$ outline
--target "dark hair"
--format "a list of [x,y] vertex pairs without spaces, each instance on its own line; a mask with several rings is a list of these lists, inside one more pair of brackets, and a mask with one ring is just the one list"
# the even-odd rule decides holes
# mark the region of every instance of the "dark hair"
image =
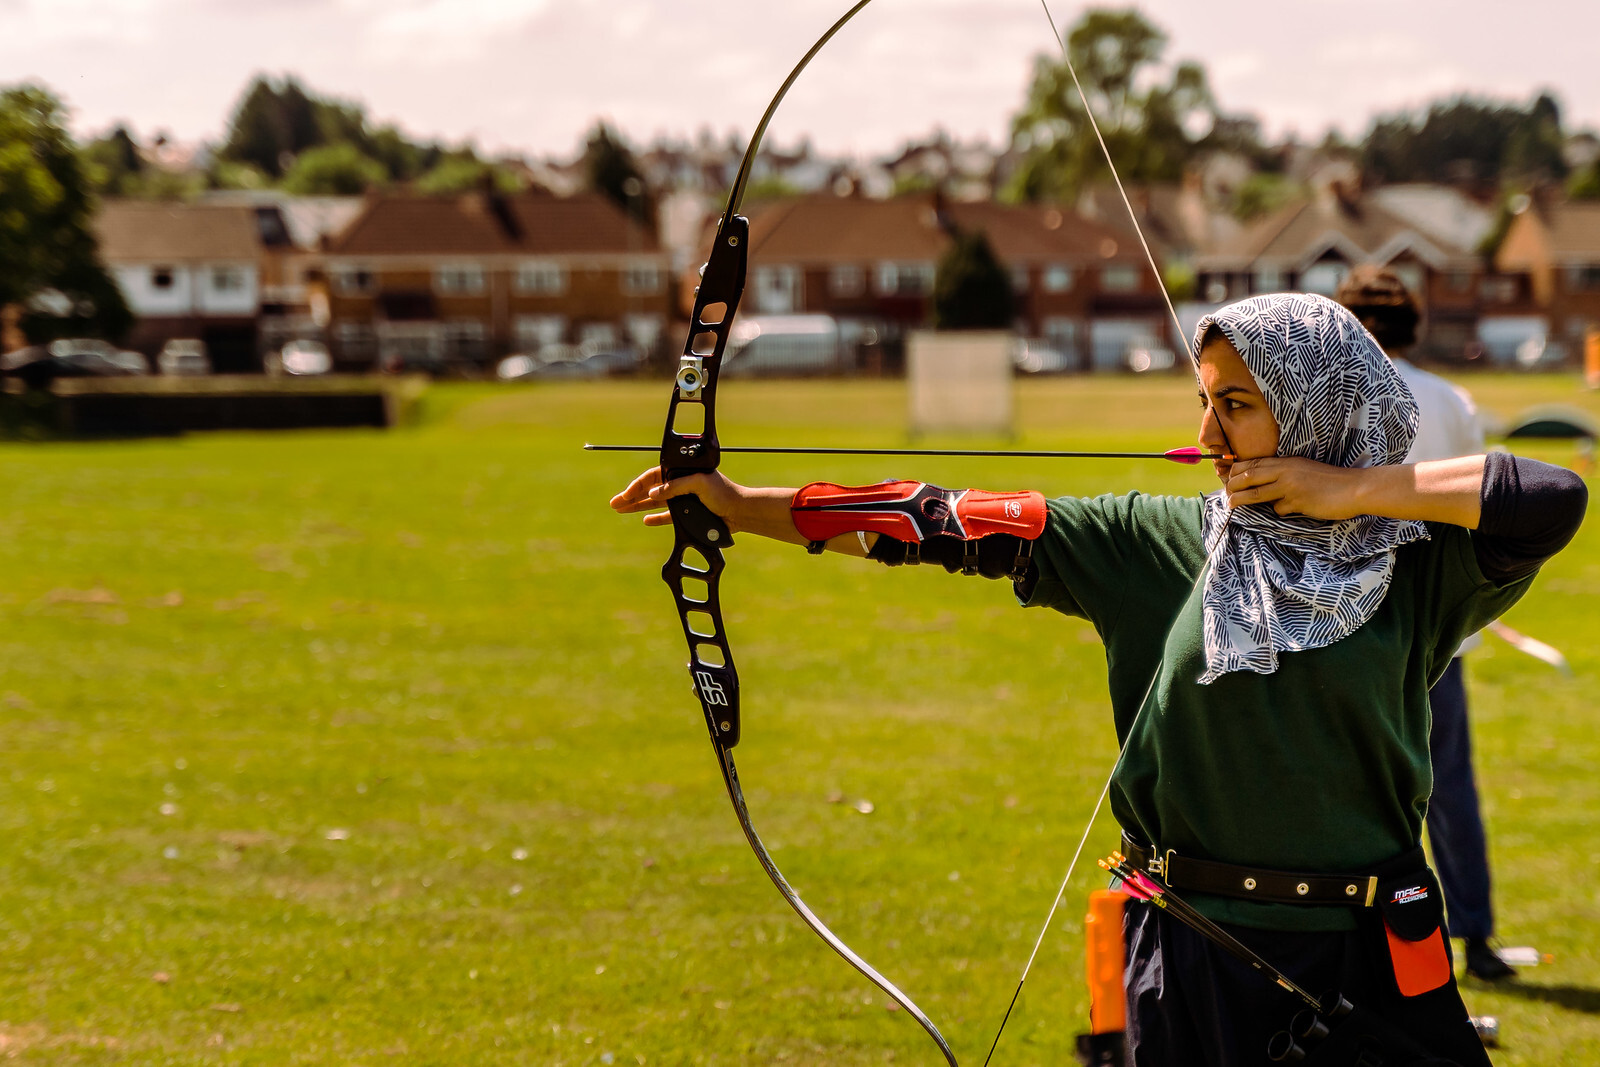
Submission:
[[1226,336],[1218,323],[1212,321],[1201,336],[1196,349],[1196,357],[1207,346],[1215,341],[1226,340]]
[[1353,269],[1338,288],[1334,298],[1351,311],[1387,353],[1408,349],[1416,343],[1418,326],[1421,316],[1415,299],[1398,275],[1390,269],[1363,265]]

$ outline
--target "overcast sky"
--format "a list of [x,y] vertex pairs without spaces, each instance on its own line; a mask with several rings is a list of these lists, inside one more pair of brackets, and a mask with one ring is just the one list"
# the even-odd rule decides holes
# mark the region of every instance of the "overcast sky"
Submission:
[[[37,79],[65,98],[80,136],[125,119],[142,137],[163,128],[185,141],[219,138],[242,88],[253,73],[295,71],[311,88],[361,101],[378,120],[394,120],[417,136],[475,140],[483,149],[567,154],[597,116],[609,117],[634,139],[711,128],[748,132],[789,67],[848,4],[845,0],[0,0],[0,84]],[[1147,0],[1138,6],[1170,36],[1168,57],[1200,59],[1225,110],[1258,114],[1271,132],[1318,138],[1331,124],[1359,137],[1373,115],[1463,90],[1525,100],[1543,86],[1555,90],[1571,126],[1600,127],[1600,3],[1576,0]],[[773,130],[784,144],[808,133],[821,148],[865,153],[888,149],[936,127],[1000,142],[1027,84],[1032,57],[1053,47],[1039,0],[876,0],[822,54],[794,89]],[[1071,25],[1084,7],[1051,0],[1058,21]]]

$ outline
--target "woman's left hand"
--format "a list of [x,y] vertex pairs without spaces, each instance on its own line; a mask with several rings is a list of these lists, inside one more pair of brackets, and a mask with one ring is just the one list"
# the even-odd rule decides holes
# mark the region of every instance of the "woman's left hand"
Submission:
[[1296,515],[1325,520],[1344,520],[1364,513],[1360,506],[1360,491],[1369,470],[1328,465],[1304,458],[1270,457],[1234,461],[1225,486],[1230,507],[1254,504],[1271,504],[1278,515]]

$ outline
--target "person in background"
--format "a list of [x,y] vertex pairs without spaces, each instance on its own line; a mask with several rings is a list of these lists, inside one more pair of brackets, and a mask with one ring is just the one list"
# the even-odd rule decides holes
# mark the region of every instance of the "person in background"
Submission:
[[[1498,955],[1490,943],[1494,928],[1486,839],[1472,764],[1467,700],[1462,657],[1482,641],[1476,633],[1461,644],[1444,675],[1429,692],[1432,715],[1430,750],[1434,773],[1434,788],[1425,820],[1447,905],[1450,933],[1465,940],[1465,968],[1469,975],[1491,982],[1513,977],[1517,972]],[[1403,355],[1415,344],[1420,315],[1416,300],[1392,270],[1364,266],[1355,268],[1341,285],[1335,298],[1359,318],[1395,365],[1420,408],[1420,425],[1406,463],[1413,463],[1485,453],[1484,435],[1469,393],[1409,362]]]

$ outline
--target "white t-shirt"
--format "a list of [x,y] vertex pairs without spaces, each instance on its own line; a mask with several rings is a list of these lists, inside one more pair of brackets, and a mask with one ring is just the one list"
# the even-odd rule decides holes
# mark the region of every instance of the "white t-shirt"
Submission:
[[[1413,463],[1482,454],[1486,451],[1483,429],[1470,394],[1440,377],[1421,369],[1401,358],[1392,358],[1392,362],[1412,393],[1419,407],[1419,429],[1405,463]],[[1481,634],[1473,634],[1464,641],[1455,654],[1459,656],[1481,644]]]

